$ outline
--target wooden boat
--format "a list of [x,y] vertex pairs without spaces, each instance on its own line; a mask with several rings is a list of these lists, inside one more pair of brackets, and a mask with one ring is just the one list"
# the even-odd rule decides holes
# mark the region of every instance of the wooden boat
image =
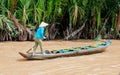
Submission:
[[27,59],[47,59],[59,57],[63,57],[74,56],[81,55],[92,54],[97,53],[104,52],[107,47],[111,44],[111,41],[109,40],[106,41],[100,44],[95,45],[97,46],[94,46],[90,45],[92,46],[88,45],[90,46],[79,47],[67,49],[55,50],[51,51],[48,53],[44,54],[40,53],[40,52],[33,55],[32,53],[25,53],[19,52],[19,54],[23,57]]

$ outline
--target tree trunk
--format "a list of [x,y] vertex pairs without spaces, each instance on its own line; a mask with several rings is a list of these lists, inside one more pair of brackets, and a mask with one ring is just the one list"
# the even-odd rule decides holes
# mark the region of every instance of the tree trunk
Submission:
[[120,5],[119,7],[118,18],[117,29],[119,32],[120,28]]
[[17,0],[12,0],[11,12],[13,15],[14,13],[16,8]]
[[25,27],[22,27],[24,26],[20,24],[18,19],[14,17],[10,11],[8,10],[7,9],[9,19],[13,22],[15,26],[18,30],[19,31],[18,34],[18,39],[19,41],[23,41],[27,40],[27,32]]
[[[85,22],[80,28],[76,30],[72,33],[64,38],[65,40],[69,40],[71,38],[75,37],[75,35],[81,31],[85,26]],[[80,32],[79,36],[81,34]]]

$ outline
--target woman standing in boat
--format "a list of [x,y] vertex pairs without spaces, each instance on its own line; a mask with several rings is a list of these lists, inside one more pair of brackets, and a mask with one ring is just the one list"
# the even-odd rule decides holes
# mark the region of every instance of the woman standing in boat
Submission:
[[[44,35],[44,31],[46,26],[48,26],[48,23],[42,22],[41,23],[39,26],[39,27],[36,32],[34,36],[34,40],[35,44],[32,48],[33,54],[34,55],[36,50],[39,44],[41,51],[42,55],[43,54],[42,41],[43,39],[47,39],[46,38]],[[28,50],[27,52],[28,54],[30,50]]]

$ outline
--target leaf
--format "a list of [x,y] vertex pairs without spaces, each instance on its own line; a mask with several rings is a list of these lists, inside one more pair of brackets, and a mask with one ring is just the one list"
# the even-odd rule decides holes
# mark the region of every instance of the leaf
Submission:
[[3,29],[3,23],[1,17],[0,20],[0,29]]
[[97,29],[99,29],[100,23],[101,19],[100,21],[101,17],[101,12],[99,8],[98,10],[97,21]]
[[102,39],[101,36],[102,35],[98,35],[94,40],[96,41],[100,41]]
[[82,2],[83,6],[86,6],[88,2],[88,0],[83,0]]

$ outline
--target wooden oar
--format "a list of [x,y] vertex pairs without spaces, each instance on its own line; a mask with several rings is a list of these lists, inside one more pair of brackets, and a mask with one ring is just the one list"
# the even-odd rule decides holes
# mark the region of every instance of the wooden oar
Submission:
[[28,53],[33,49],[31,47],[30,49],[25,52]]

